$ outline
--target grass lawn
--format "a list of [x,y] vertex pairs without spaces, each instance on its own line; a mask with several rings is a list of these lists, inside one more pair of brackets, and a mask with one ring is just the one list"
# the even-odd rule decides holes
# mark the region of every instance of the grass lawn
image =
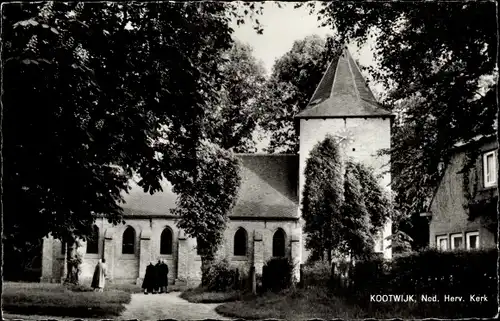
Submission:
[[216,308],[216,312],[227,317],[249,319],[266,319],[273,318],[291,320],[305,320],[314,318],[331,319],[332,317],[345,319],[360,318],[366,317],[361,311],[348,306],[339,299],[333,297],[321,288],[316,288],[304,290],[290,290],[279,293],[267,293],[257,296],[249,296],[240,301],[228,302],[221,305]]
[[482,314],[479,310],[473,311],[469,309],[459,309],[458,304],[420,303],[376,303],[361,307],[352,303],[347,303],[345,299],[332,295],[325,287],[312,287],[307,289],[288,290],[281,293],[267,293],[256,296],[247,296],[238,301],[224,303],[216,308],[216,312],[226,317],[248,319],[268,319],[273,318],[291,320],[304,320],[316,318],[327,319],[337,318],[346,319],[364,319],[368,318],[383,319],[401,318],[406,319],[439,318],[457,318],[472,317],[493,316],[495,311],[491,310],[489,314],[486,308]]
[[[110,291],[122,291],[128,293],[142,293],[143,290],[142,290],[140,286],[133,284],[127,284],[115,283],[107,282],[104,290],[105,292]],[[71,291],[78,292],[93,292],[93,289],[87,284],[82,284],[84,285],[72,286],[68,286],[68,287]]]
[[[40,283],[28,283],[6,282],[3,289],[3,311],[13,314],[40,315],[45,315],[67,317],[89,318],[96,317],[107,317],[112,318],[118,316],[124,309],[124,305],[130,302],[133,286],[111,286],[102,293],[98,293],[90,291],[85,287],[81,287],[71,289],[60,284]],[[129,290],[117,289],[121,287]]]
[[197,287],[199,288],[189,289],[181,293],[180,297],[190,302],[195,303],[218,303],[229,302],[243,299],[242,293],[240,291],[218,292],[209,292],[201,287]]

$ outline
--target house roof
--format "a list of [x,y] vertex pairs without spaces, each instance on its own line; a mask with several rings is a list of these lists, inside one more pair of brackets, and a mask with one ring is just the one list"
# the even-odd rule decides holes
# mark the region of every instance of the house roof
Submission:
[[[298,173],[298,155],[291,155],[236,154],[241,164],[241,184],[236,204],[229,218],[288,219],[298,219],[298,199],[297,195]],[[165,179],[162,183],[163,192],[158,192],[152,195],[144,192],[142,188],[132,181],[129,193],[123,195],[126,203],[122,205],[125,215],[131,217],[174,217],[169,210],[175,208],[177,195],[172,190],[172,185]]]
[[492,133],[493,134],[479,135],[478,135],[466,142],[462,141],[458,142],[453,146],[455,150],[459,150],[463,148],[468,148],[472,146],[476,146],[475,142],[476,143],[481,143],[489,141],[496,139],[496,135]]
[[295,118],[334,118],[357,117],[393,117],[394,115],[379,104],[368,87],[360,71],[359,67],[353,59],[346,47],[330,64],[306,108],[296,115]]

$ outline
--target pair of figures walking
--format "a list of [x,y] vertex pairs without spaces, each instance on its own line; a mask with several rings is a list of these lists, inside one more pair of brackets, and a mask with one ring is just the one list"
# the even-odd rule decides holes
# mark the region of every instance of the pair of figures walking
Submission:
[[168,274],[169,270],[167,265],[164,260],[158,260],[158,263],[154,266],[152,262],[146,267],[146,270],[142,286],[145,294],[152,293],[152,294],[159,293],[167,293],[168,279]]
[[99,259],[99,260],[95,268],[91,285],[95,292],[103,292],[104,286],[105,288],[106,268],[105,259]]

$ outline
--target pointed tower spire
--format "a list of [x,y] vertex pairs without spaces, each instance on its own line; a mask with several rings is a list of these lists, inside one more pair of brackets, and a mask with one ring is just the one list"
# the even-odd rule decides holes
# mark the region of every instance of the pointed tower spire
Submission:
[[340,54],[331,62],[322,78],[307,107],[295,116],[297,118],[334,118],[357,117],[392,117],[391,112],[385,109],[377,103],[371,91],[366,84],[358,66],[353,59],[346,46]]

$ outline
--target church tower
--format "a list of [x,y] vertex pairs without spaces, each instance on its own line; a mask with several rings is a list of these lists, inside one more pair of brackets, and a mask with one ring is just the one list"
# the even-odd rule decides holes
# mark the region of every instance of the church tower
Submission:
[[[300,139],[299,152],[299,200],[302,205],[302,195],[305,181],[304,172],[307,160],[312,149],[316,144],[324,140],[328,134],[339,138],[347,156],[353,158],[357,161],[374,168],[376,175],[386,172],[380,182],[381,186],[389,190],[390,178],[390,160],[388,156],[377,156],[377,152],[381,149],[389,148],[391,141],[391,125],[394,115],[389,111],[381,107],[376,101],[372,93],[366,84],[358,66],[346,47],[340,55],[331,62],[326,71],[307,107],[295,116],[295,121]],[[385,239],[391,234],[391,221],[383,229],[381,237],[376,240],[375,252],[383,252],[384,257],[389,259],[393,256],[390,247],[390,240]],[[307,258],[303,239],[302,261],[305,262]]]

